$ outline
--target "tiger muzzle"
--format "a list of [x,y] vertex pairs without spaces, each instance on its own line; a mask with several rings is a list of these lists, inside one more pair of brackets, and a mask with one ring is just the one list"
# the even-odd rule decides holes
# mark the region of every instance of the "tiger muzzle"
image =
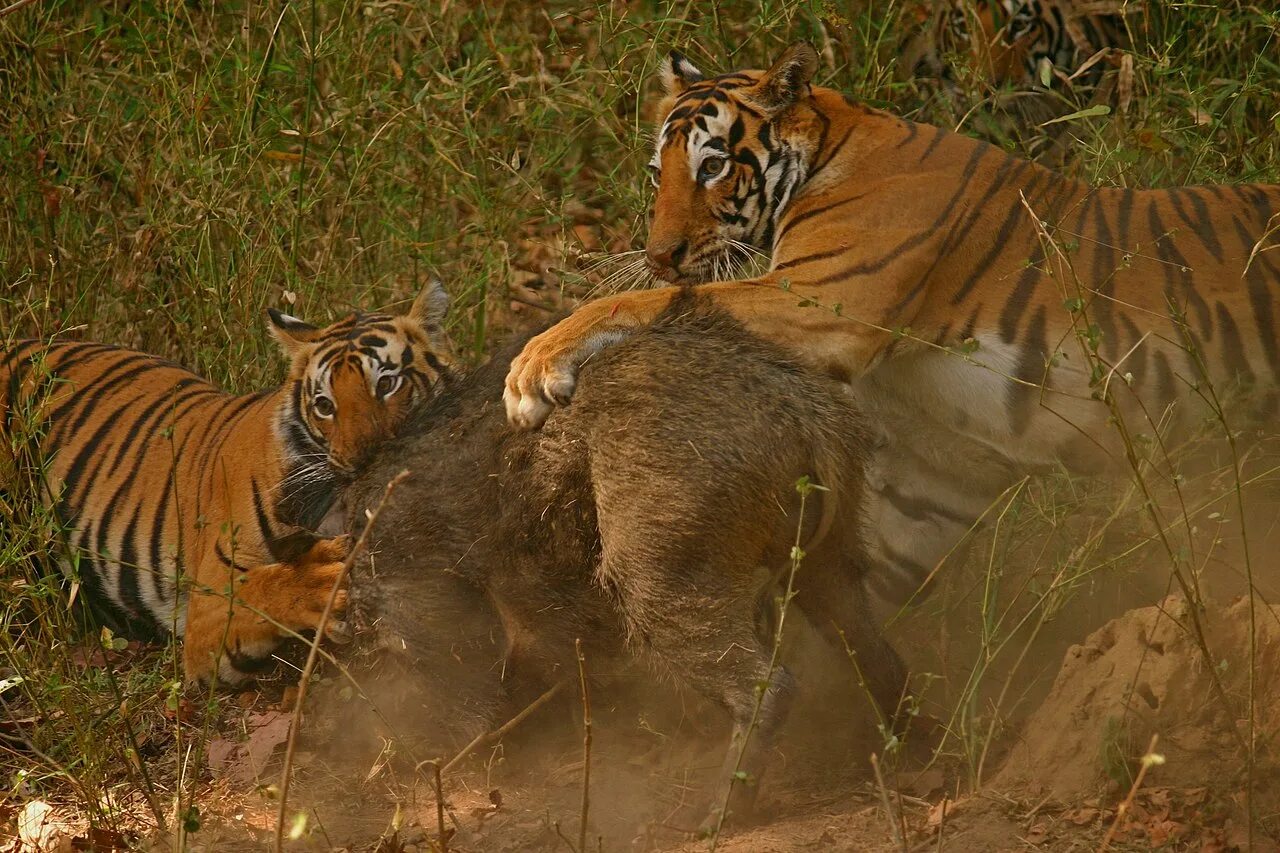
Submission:
[[681,276],[680,267],[682,262],[688,255],[689,244],[687,240],[682,239],[673,241],[664,241],[660,243],[650,243],[646,249],[647,262],[651,272],[659,278],[673,283],[678,281]]

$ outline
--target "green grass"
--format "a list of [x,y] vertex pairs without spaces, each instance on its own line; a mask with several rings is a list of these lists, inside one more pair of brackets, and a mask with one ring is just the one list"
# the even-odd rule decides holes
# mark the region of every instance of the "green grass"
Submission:
[[[59,335],[121,343],[170,357],[238,392],[273,384],[283,371],[263,324],[268,305],[322,322],[354,308],[405,304],[433,273],[443,277],[453,297],[451,332],[464,358],[479,359],[519,321],[512,299],[558,305],[597,286],[610,268],[590,269],[578,257],[584,237],[615,251],[642,247],[650,189],[646,176],[655,67],[665,51],[677,46],[706,72],[761,65],[795,38],[811,39],[823,52],[822,81],[877,106],[984,136],[1018,153],[1062,160],[1064,169],[1098,183],[1132,186],[1280,180],[1280,15],[1260,4],[1131,3],[1132,80],[1109,64],[1100,88],[1056,86],[1038,120],[1106,103],[1109,114],[1037,128],[959,54],[950,55],[953,84],[916,79],[896,63],[914,34],[916,3],[861,1],[595,4],[86,2],[37,2],[0,19],[0,338]],[[198,781],[169,769],[146,779],[143,762],[116,760],[175,728],[162,713],[171,700],[173,661],[164,652],[135,663],[110,682],[87,678],[75,664],[66,585],[36,570],[48,554],[47,520],[7,516],[0,540],[0,679],[19,672],[25,680],[4,691],[40,716],[26,753],[0,744],[0,782],[13,804],[35,795],[75,800],[113,826],[115,798],[153,797],[153,808],[171,812],[176,785],[188,797]],[[930,605],[944,610],[977,600],[974,649],[965,648],[943,684],[957,738],[948,746],[977,782],[994,735],[1024,699],[1011,667],[1042,627],[1105,590],[1126,585],[1143,510],[1065,477],[1012,494],[962,586]],[[62,707],[82,708],[83,714],[49,716]]]

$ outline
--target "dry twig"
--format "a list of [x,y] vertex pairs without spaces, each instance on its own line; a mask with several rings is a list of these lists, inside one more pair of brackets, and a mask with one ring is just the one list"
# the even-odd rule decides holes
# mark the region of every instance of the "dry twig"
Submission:
[[1154,752],[1160,735],[1153,734],[1148,748],[1142,757],[1139,770],[1125,799],[1119,804],[1114,818],[1099,848],[1097,853],[1105,853],[1109,848],[1114,836],[1118,830],[1122,820],[1132,806],[1136,794],[1150,766],[1164,762],[1163,758]]
[[483,745],[498,741],[556,695],[565,684],[565,679],[556,683],[509,721],[496,730],[482,733],[478,735],[451,759],[441,770],[441,774],[447,774],[469,755]]
[[905,853],[908,849],[905,840],[899,826],[899,822],[892,807],[877,755],[873,753],[869,759],[873,769],[882,806],[883,806],[890,829],[891,836],[895,844]]
[[363,552],[377,519],[397,485],[409,476],[409,471],[403,470],[387,484],[380,501],[368,515],[364,528],[346,558],[338,575],[335,579],[311,642],[308,657],[299,678],[298,692],[291,722],[279,787],[279,799],[274,846],[275,853],[283,853],[284,824],[292,767],[300,721],[310,680],[318,659],[318,649],[334,607],[337,595],[355,562]]
[[577,638],[574,643],[578,666],[583,714],[584,741],[583,746],[583,783],[578,850],[582,853],[586,852],[586,843],[589,801],[590,763],[592,736],[592,728],[590,702],[585,667],[585,658],[582,651],[581,639]]

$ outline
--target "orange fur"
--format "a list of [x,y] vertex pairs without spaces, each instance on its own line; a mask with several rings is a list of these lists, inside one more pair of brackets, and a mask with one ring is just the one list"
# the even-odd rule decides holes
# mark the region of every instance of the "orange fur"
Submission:
[[[1072,181],[977,140],[907,121],[847,100],[836,91],[806,85],[795,101],[777,109],[760,105],[771,72],[750,71],[688,84],[667,98],[668,131],[678,114],[717,104],[745,126],[736,134],[758,163],[784,149],[802,163],[792,194],[780,209],[746,214],[747,225],[726,222],[725,210],[742,214],[740,199],[758,180],[735,150],[731,175],[709,185],[697,182],[684,135],[658,151],[662,178],[649,237],[650,264],[659,275],[682,284],[700,284],[731,239],[755,243],[771,253],[771,270],[752,280],[703,284],[701,290],[762,336],[793,348],[820,369],[846,379],[864,375],[887,359],[957,348],[980,336],[1018,350],[1006,413],[1017,433],[1030,427],[1046,387],[1075,400],[1091,398],[1090,378],[1075,333],[1094,325],[1101,360],[1132,372],[1131,389],[1154,412],[1177,399],[1200,377],[1196,358],[1182,347],[1187,335],[1215,381],[1242,379],[1270,385],[1280,373],[1276,317],[1280,312],[1280,263],[1253,248],[1276,224],[1280,187],[1259,185],[1186,187],[1167,190],[1100,189]],[[658,315],[680,290],[667,288],[598,299],[530,342],[510,372],[507,394],[517,420],[521,401],[536,405],[568,396],[577,364],[600,342]],[[762,132],[778,141],[774,151],[760,150]],[[682,247],[679,262],[672,265],[673,245]]]
[[[1154,435],[1172,413],[1193,424],[1204,382],[1274,390],[1280,373],[1280,260],[1264,249],[1277,243],[1280,186],[1208,186],[1147,190],[1090,187],[971,138],[898,118],[809,83],[818,61],[811,47],[796,44],[768,71],[744,71],[707,79],[677,55],[663,69],[668,94],[652,167],[660,179],[648,244],[650,267],[657,275],[707,296],[757,334],[792,350],[815,368],[849,382],[881,425],[884,445],[873,465],[872,490],[893,512],[870,508],[874,526],[900,530],[896,551],[915,550],[908,576],[925,577],[1017,475],[1060,465],[1089,473],[1125,458],[1102,395],[1114,398],[1131,430]],[[597,299],[530,342],[512,364],[504,394],[512,422],[532,428],[572,396],[578,367],[590,354],[660,315],[682,290],[670,287]],[[706,283],[736,250],[735,241],[769,252],[770,269],[755,279]]]
[[346,538],[320,539],[313,533],[342,485],[363,468],[377,444],[390,436],[448,370],[432,347],[443,292],[433,287],[434,309],[421,299],[407,316],[353,315],[323,330],[275,313],[272,329],[290,359],[289,378],[280,388],[234,397],[178,366],[146,354],[100,344],[19,340],[0,356],[0,495],[50,507],[65,532],[63,564],[82,579],[93,605],[107,622],[133,634],[156,634],[175,629],[184,637],[184,664],[188,680],[236,680],[268,656],[283,636],[315,628],[346,551]]

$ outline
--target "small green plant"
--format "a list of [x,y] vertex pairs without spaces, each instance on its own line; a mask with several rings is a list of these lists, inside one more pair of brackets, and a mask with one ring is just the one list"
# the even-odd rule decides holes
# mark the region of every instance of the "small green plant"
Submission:
[[1121,790],[1128,790],[1134,781],[1134,771],[1133,760],[1136,748],[1130,729],[1123,718],[1108,717],[1099,738],[1099,761],[1103,774]]

